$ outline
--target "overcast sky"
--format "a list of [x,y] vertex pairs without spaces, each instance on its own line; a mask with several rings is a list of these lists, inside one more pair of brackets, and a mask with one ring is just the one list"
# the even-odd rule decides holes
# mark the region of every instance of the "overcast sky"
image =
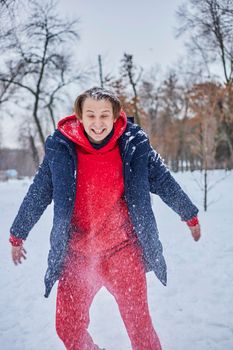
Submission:
[[[77,54],[78,60],[83,67],[89,67],[97,64],[98,60],[98,54],[102,55],[104,75],[108,73],[112,74],[117,74],[120,62],[124,52],[126,52],[134,55],[135,64],[143,66],[144,71],[153,66],[160,65],[163,71],[175,64],[179,57],[185,55],[185,50],[182,38],[178,40],[175,37],[175,33],[174,28],[177,24],[175,13],[179,6],[184,0],[119,0],[115,1],[111,0],[59,0],[58,3],[62,14],[66,15],[75,19],[79,18],[79,26],[80,40],[77,46]],[[11,119],[5,115],[2,125],[3,146],[8,147],[17,147],[17,119]],[[64,108],[64,115],[68,113]],[[91,86],[85,86],[86,89]]]
[[79,59],[82,64],[96,64],[98,54],[102,54],[104,66],[110,71],[113,70],[115,73],[124,52],[126,52],[134,55],[135,63],[139,64],[145,69],[160,63],[162,69],[175,63],[179,56],[184,55],[184,47],[182,39],[176,40],[174,34],[174,28],[177,24],[175,12],[180,4],[185,1],[179,0],[146,0],[142,1],[128,0],[60,0],[61,9],[63,13],[80,19],[80,41],[77,50]]

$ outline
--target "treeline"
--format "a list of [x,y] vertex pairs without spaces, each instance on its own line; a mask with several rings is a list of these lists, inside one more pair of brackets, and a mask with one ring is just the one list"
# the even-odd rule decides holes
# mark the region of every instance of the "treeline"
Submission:
[[[137,108],[139,112],[141,124],[147,132],[152,143],[163,157],[173,171],[197,170],[222,168],[227,169],[232,169],[233,165],[233,93],[232,86],[224,85],[214,82],[193,83],[186,86],[180,81],[175,73],[170,73],[170,75],[158,85],[154,85],[152,81],[143,79],[138,86]],[[135,100],[133,97],[127,100],[127,96],[119,90],[119,81],[118,83],[118,93],[122,100],[127,113],[131,115],[135,115]]]
[[[125,52],[120,63],[117,76],[110,76],[104,62],[104,57],[96,57],[96,67],[80,69],[77,54],[74,50],[79,43],[78,22],[63,17],[57,10],[57,3],[52,1],[24,1],[24,9],[21,1],[0,1],[1,30],[0,37],[1,58],[0,79],[0,115],[20,117],[23,123],[19,130],[19,143],[21,147],[29,149],[36,167],[38,165],[43,154],[42,148],[46,137],[56,127],[57,117],[64,110],[71,112],[73,100],[71,91],[75,90],[81,92],[84,86],[100,85],[113,90],[118,94],[128,115],[134,116],[136,122],[143,126],[150,138],[151,142],[159,152],[173,171],[182,171],[199,169],[203,170],[219,168],[232,169],[233,165],[233,48],[232,44],[233,32],[233,3],[226,0],[189,0],[177,10],[177,36],[183,35],[187,44],[187,55],[164,73],[157,67],[146,69],[137,65],[135,57]],[[217,67],[218,75],[214,71]]]

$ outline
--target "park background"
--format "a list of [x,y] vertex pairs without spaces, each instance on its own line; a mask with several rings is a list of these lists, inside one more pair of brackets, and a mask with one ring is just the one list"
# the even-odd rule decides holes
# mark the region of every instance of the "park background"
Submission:
[[[6,350],[16,350],[63,349],[62,345],[56,337],[54,325],[55,291],[48,301],[43,298],[43,274],[45,270],[53,208],[49,208],[32,232],[28,240],[28,260],[16,269],[10,261],[9,229],[21,202],[43,157],[45,138],[51,134],[62,117],[73,113],[73,103],[76,96],[89,87],[102,86],[114,91],[119,97],[127,114],[134,117],[147,133],[152,144],[161,155],[175,177],[199,208],[203,236],[199,242],[192,241],[187,228],[158,198],[152,197],[167,261],[169,283],[165,290],[149,273],[148,278],[148,291],[152,317],[165,350],[233,349],[232,294],[232,234],[233,218],[232,214],[233,114],[233,2],[226,0],[200,0],[168,1],[148,0],[144,2],[126,1],[71,1],[54,1],[0,0],[0,180],[0,244],[1,274],[0,311],[0,342]],[[91,331],[100,344],[110,350],[129,349],[129,343],[115,303],[104,289],[97,295],[91,314]]]

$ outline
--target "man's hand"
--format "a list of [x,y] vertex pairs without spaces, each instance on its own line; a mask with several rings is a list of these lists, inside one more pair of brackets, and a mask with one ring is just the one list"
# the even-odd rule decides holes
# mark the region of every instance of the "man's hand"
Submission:
[[193,237],[195,241],[198,241],[200,239],[201,235],[201,231],[200,224],[198,224],[194,226],[189,226],[189,228]]
[[21,264],[22,263],[21,261],[22,257],[24,259],[26,259],[26,253],[27,253],[23,246],[24,245],[19,245],[21,246],[12,246],[12,252],[11,250],[12,255],[12,259],[15,265]]

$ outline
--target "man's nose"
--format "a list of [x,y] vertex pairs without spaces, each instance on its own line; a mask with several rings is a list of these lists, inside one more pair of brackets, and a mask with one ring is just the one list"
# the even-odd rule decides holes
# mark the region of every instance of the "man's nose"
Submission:
[[103,122],[104,121],[100,120],[102,119],[97,117],[94,122],[94,124],[96,128],[100,128],[102,126]]

